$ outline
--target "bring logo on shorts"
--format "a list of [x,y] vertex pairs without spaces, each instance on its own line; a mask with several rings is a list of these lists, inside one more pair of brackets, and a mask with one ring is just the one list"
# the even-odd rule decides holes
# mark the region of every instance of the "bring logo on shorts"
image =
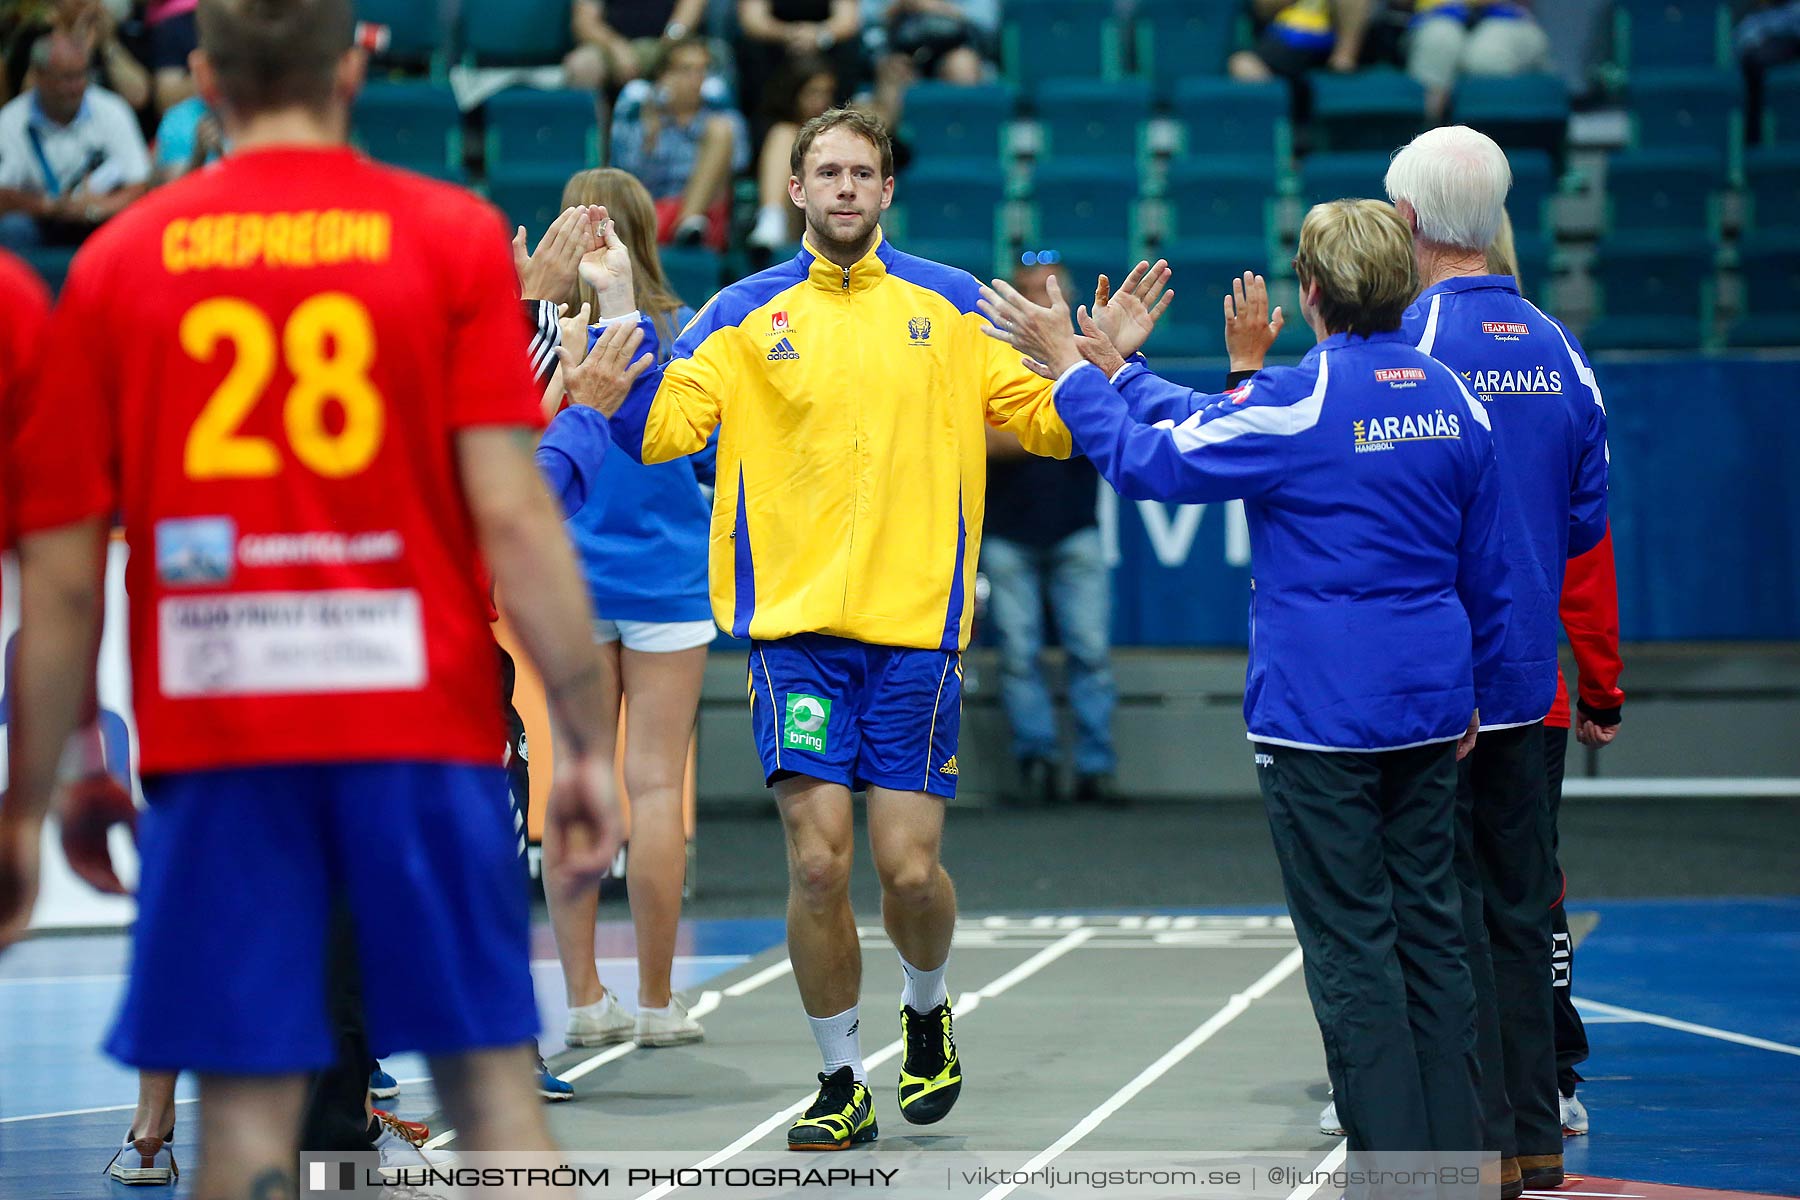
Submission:
[[782,734],[782,748],[804,750],[822,754],[826,752],[828,740],[828,721],[832,702],[827,698],[801,693],[787,693],[786,698]]

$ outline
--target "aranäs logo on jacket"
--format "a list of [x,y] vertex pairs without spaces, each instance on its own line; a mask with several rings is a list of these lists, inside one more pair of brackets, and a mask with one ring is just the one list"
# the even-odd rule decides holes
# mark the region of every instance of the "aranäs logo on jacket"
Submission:
[[1479,370],[1460,372],[1471,389],[1484,397],[1503,395],[1518,395],[1561,394],[1563,390],[1563,378],[1561,370],[1547,370],[1542,366],[1517,370]]
[[1426,414],[1378,417],[1352,421],[1355,453],[1393,450],[1398,444],[1436,440],[1454,440],[1460,437],[1459,415],[1439,409]]

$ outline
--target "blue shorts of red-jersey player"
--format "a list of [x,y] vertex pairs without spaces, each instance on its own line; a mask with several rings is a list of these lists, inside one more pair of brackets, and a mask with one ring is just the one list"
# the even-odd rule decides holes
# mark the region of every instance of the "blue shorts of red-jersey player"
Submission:
[[962,669],[958,652],[881,646],[820,634],[803,634],[777,640],[753,642],[748,661],[753,729],[768,784],[796,774],[841,784],[855,790],[868,786],[954,797],[957,783],[956,757],[961,713]]
[[326,942],[331,910],[341,897],[354,915],[370,1044],[389,1050],[441,1054],[528,1043],[539,1031],[529,967],[529,901],[520,874],[504,769],[451,763],[385,762],[233,768],[147,777],[139,841],[142,864],[131,971],[123,1007],[105,1048],[118,1059],[140,1068],[257,1075],[311,1071],[334,1062],[337,1043],[326,1006]]

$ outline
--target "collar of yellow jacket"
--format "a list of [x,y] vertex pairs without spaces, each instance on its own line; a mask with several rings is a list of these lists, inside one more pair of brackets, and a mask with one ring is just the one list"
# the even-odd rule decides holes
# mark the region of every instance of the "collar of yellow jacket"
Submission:
[[833,262],[817,253],[809,236],[803,239],[803,256],[808,259],[808,279],[813,286],[835,293],[867,291],[877,285],[887,274],[886,255],[890,253],[879,225],[869,250],[847,271]]

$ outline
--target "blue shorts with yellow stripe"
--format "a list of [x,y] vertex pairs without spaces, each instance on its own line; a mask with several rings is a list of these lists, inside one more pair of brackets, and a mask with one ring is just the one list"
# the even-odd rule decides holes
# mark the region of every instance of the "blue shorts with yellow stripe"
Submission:
[[803,634],[778,640],[753,642],[748,661],[753,729],[768,784],[796,774],[842,784],[854,790],[872,786],[954,797],[957,780],[956,752],[960,725],[962,669],[957,651],[886,647],[818,634]]

